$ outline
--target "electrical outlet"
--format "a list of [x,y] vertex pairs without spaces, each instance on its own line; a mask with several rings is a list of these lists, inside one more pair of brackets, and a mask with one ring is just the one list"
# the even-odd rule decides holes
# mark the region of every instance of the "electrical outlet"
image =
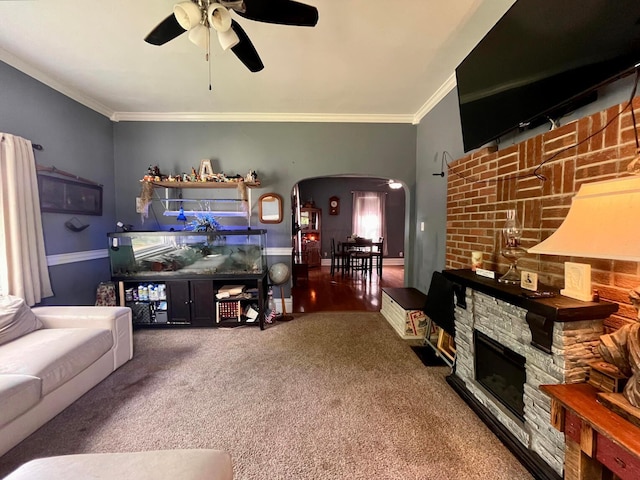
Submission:
[[324,257],[327,257],[327,253],[326,250],[324,253]]
[[399,253],[399,257],[403,257],[404,255],[403,256],[403,251],[400,251]]
[[424,226],[425,228],[424,222],[420,222],[420,231],[424,232],[422,231],[424,231]]

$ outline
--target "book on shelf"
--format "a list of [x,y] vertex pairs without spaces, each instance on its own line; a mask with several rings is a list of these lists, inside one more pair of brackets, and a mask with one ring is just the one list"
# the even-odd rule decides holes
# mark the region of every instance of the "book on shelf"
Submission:
[[217,318],[218,323],[225,320],[234,320],[241,321],[242,310],[241,301],[229,301],[225,302],[216,302]]

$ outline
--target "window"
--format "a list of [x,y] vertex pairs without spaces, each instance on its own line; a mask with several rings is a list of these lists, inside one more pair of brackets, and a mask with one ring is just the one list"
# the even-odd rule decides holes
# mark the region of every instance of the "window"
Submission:
[[385,202],[386,194],[383,192],[356,192],[353,192],[353,217],[352,226],[353,232],[360,237],[375,240],[385,236],[384,229]]

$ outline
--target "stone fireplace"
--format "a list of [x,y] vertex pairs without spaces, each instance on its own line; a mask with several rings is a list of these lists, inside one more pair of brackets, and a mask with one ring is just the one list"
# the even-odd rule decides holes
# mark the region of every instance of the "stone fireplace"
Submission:
[[[603,320],[617,309],[615,304],[583,302],[558,296],[552,299],[530,300],[522,296],[520,287],[503,285],[494,280],[481,278],[466,270],[444,271],[446,277],[457,285],[458,295],[455,317],[456,367],[449,382],[474,409],[485,422],[498,425],[513,444],[510,448],[538,478],[561,478],[564,464],[564,436],[550,425],[550,400],[538,387],[543,384],[572,383],[584,381],[589,361],[597,359],[596,351],[600,336],[603,332]],[[510,401],[499,400],[501,387]],[[481,366],[476,363],[478,353],[484,358]],[[519,373],[521,358],[524,364],[524,372]],[[509,446],[501,434],[494,429],[497,435]],[[488,359],[496,364],[497,368],[487,364]],[[513,450],[519,450],[526,459]]]
[[524,423],[524,386],[526,382],[526,359],[509,348],[495,341],[475,328],[473,345],[474,353],[474,369],[476,382],[505,407],[520,421]]

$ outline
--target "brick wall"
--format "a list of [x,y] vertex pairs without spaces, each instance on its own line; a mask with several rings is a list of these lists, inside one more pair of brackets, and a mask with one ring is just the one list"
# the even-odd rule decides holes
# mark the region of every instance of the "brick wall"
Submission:
[[[470,268],[471,251],[483,251],[484,267],[502,273],[507,270],[508,262],[499,254],[501,246],[500,231],[506,219],[506,209],[516,209],[518,218],[525,229],[521,244],[526,249],[545,239],[555,231],[565,218],[573,197],[582,183],[611,179],[626,175],[626,167],[636,153],[631,110],[623,103],[499,151],[481,149],[451,163],[448,172],[446,269]],[[554,256],[527,255],[518,262],[519,267],[539,273],[539,282],[560,287],[564,287],[564,261],[571,261],[590,264],[592,268],[592,287],[597,289],[602,299],[617,302],[620,306],[618,313],[606,322],[609,326],[615,327],[636,318],[637,313],[628,300],[628,291],[640,284],[640,263]],[[636,118],[640,120],[640,95],[633,102]],[[542,161],[547,161],[538,171],[547,180],[542,180],[532,174]],[[603,131],[588,138],[609,123]]]

